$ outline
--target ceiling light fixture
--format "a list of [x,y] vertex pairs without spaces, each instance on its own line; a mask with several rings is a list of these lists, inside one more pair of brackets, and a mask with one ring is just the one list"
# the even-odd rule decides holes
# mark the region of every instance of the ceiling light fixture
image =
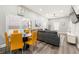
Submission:
[[60,12],[63,12],[63,10],[60,10]]
[[41,7],[39,10],[42,11]]
[[48,13],[45,15],[48,16]]

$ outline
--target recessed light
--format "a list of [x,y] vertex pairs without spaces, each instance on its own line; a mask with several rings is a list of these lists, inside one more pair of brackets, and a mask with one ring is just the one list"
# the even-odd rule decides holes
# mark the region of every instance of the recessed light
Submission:
[[63,10],[60,10],[60,12],[63,12]]
[[48,16],[48,13],[45,15]]
[[41,7],[39,10],[42,11]]

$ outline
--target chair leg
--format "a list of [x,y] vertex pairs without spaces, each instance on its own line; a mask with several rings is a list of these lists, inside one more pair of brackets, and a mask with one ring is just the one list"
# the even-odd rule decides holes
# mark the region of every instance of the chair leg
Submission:
[[7,49],[5,46],[5,52],[6,54]]
[[34,46],[32,46],[32,49],[31,51],[33,54],[34,50]]
[[10,52],[8,47],[5,47],[5,53],[8,52]]
[[37,48],[37,41],[34,45],[34,48]]
[[29,49],[32,54],[33,52],[33,46],[30,46]]
[[12,54],[12,51],[10,49],[10,54]]
[[23,48],[22,50],[22,55],[23,53]]

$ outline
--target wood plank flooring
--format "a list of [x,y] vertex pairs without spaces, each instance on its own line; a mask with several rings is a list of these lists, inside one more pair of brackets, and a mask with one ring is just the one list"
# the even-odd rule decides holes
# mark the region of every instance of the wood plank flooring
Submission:
[[64,35],[59,36],[61,37],[60,43],[60,47],[56,47],[52,45],[48,44],[47,44],[43,42],[38,41],[38,43],[37,47],[39,47],[32,53],[37,54],[78,54],[79,52],[79,51],[76,46],[77,45],[74,45],[67,43],[66,38]]

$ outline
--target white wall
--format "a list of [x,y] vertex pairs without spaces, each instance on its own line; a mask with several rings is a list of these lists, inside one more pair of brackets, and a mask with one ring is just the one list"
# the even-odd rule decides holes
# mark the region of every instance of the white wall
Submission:
[[[6,43],[4,42],[4,33],[6,31],[6,22],[7,20],[6,20],[6,17],[7,15],[17,15],[17,6],[16,5],[11,5],[12,6],[4,5],[4,6],[0,6],[0,44]],[[25,18],[29,18],[30,20],[34,20],[37,19],[40,22],[41,22],[43,27],[46,27],[46,25],[47,23],[46,22],[47,22],[47,19],[25,8],[25,13],[24,13],[24,16]],[[34,22],[32,22],[32,25],[34,27],[33,23],[34,24]],[[43,23],[45,21],[45,23]],[[42,21],[39,20],[42,20]],[[45,20],[46,20],[46,21]]]
[[[59,25],[56,27],[60,28],[56,31],[63,32],[67,32],[68,30],[68,21],[69,17],[63,17],[59,18],[56,18],[49,20],[49,25],[51,25],[50,31],[51,29],[53,31],[55,29],[54,26],[54,22],[58,23]],[[57,25],[56,23],[55,25]]]
[[2,7],[0,5],[0,44],[3,44],[4,42],[4,40],[2,39],[4,39],[2,35],[3,35],[3,33],[5,30],[5,23],[4,18],[5,20],[4,16],[5,17]]
[[[79,22],[75,24],[73,22],[72,24],[72,19],[77,20],[76,19],[77,19],[75,15],[72,14],[70,17],[69,26],[68,28],[70,33],[71,33],[77,36],[78,38],[79,36]],[[72,17],[71,18],[71,16],[72,16]],[[75,19],[74,19],[74,18],[75,18]]]
[[[32,22],[32,28],[36,27],[35,26],[35,20],[37,20],[42,26],[39,28],[47,28],[47,25],[48,19],[36,14],[32,12],[27,12],[26,14],[28,13],[29,14],[28,19],[29,17]],[[28,16],[26,16],[26,17],[27,17]]]
[[11,14],[16,14],[16,6],[0,6],[0,36],[1,40],[0,38],[0,44],[3,44],[4,42],[4,33],[6,30],[6,25],[5,27],[6,23],[6,15]]

